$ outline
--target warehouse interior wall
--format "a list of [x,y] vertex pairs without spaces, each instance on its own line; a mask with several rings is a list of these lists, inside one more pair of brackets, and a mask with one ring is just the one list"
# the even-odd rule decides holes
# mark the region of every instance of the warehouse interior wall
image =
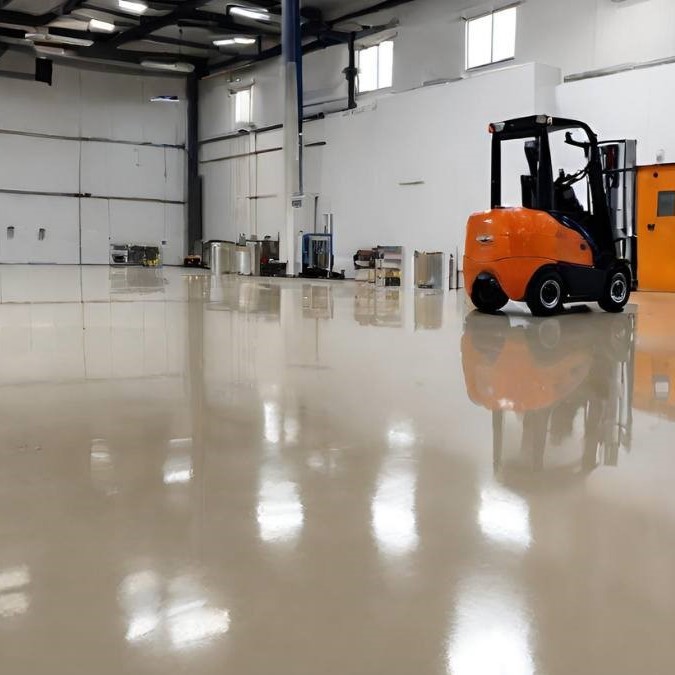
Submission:
[[[163,245],[165,263],[181,264],[185,247],[185,150],[186,120],[185,81],[180,78],[155,77],[78,69],[55,64],[53,86],[26,80],[0,77],[0,214],[0,263],[108,264],[110,243]],[[9,51],[0,60],[1,71],[33,73],[35,58]],[[156,95],[179,95],[179,103],[153,103],[149,100]]]
[[[582,118],[606,138],[637,138],[640,163],[655,163],[656,155],[675,158],[666,99],[671,98],[667,84],[675,66],[662,66],[572,82],[563,79],[580,73],[675,56],[671,37],[675,22],[675,4],[664,0],[627,0],[621,4],[606,0],[527,0],[519,5],[515,60],[468,73],[464,69],[464,19],[509,3],[455,3],[452,11],[444,0],[419,0],[367,19],[371,24],[396,18],[393,89],[360,96],[357,110],[346,112],[346,48],[336,47],[305,56],[305,114],[325,113],[325,119],[308,122],[305,126],[307,198],[303,213],[304,231],[311,231],[324,212],[334,213],[336,232],[336,268],[352,273],[352,256],[357,249],[381,245],[403,245],[409,261],[415,249],[461,254],[464,227],[468,214],[488,207],[490,166],[488,122],[515,116],[542,112]],[[278,60],[201,82],[200,170],[204,178],[204,238],[233,239],[241,233],[274,236],[284,228],[282,130],[240,134],[215,142],[209,141],[237,131],[232,93],[238,86],[253,86],[252,124],[259,129],[281,123],[283,94]]]

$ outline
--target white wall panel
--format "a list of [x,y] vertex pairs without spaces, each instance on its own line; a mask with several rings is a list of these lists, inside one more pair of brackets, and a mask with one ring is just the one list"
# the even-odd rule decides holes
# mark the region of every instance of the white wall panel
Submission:
[[[82,105],[81,109],[82,131],[83,136],[150,143],[178,145],[185,143],[186,119],[185,85],[182,79],[144,77],[118,74],[83,71],[81,75],[82,81]],[[149,100],[155,95],[178,95],[182,100],[178,103],[153,103]],[[117,96],[111,98],[111,92],[120,92]]]
[[[183,202],[185,198],[186,154],[184,149],[143,145],[148,144],[184,145],[186,132],[185,82],[183,78],[169,78],[77,70],[56,64],[54,68],[54,83],[52,87],[39,83],[0,77],[0,189],[71,194],[82,192],[105,197],[146,199]],[[107,264],[110,229],[107,200],[82,199],[81,210],[78,199],[61,200],[35,196],[0,195],[3,217],[14,222],[0,225],[0,262],[27,262],[76,263],[80,261],[80,235],[82,239],[82,261],[88,264]],[[170,218],[167,222],[164,203],[149,209],[143,202],[126,202],[116,212],[115,226],[118,233],[134,228],[132,241],[167,242],[171,260],[178,261],[185,246],[185,208],[181,205],[169,208]],[[34,70],[34,59],[21,54],[9,53],[3,56],[3,68],[29,73]],[[176,104],[151,103],[149,98],[160,94],[176,94],[183,100]],[[2,130],[72,137],[68,140],[2,133]],[[122,143],[78,141],[79,136],[126,141]],[[15,224],[15,238],[10,241],[5,237],[8,224]],[[37,229],[43,225],[46,231],[44,241],[37,241]],[[182,216],[183,232],[177,223],[178,213]]]
[[675,137],[672,132],[672,110],[675,103],[675,93],[672,88],[672,82],[675,75],[675,65],[666,65],[644,70],[630,71],[610,76],[563,84],[557,88],[557,106],[559,112],[588,121],[601,138],[637,138],[638,163],[646,165],[657,163],[657,156],[662,150],[665,162],[675,162]]
[[[54,67],[52,86],[32,81],[0,78],[0,128],[39,133],[48,133],[56,135],[77,136],[79,132],[79,73],[76,69]],[[2,69],[34,73],[34,58],[14,52],[9,52],[2,57]]]
[[143,198],[182,201],[185,193],[184,154],[181,150],[121,144],[101,143],[84,143],[82,150],[82,191],[97,196],[125,198]]
[[166,204],[164,207],[165,238],[166,243],[163,250],[163,258],[164,264],[171,265],[182,265],[187,252],[186,249],[187,244],[186,240],[185,221],[185,207],[181,205],[174,205]]
[[4,189],[66,193],[78,193],[79,155],[79,143],[67,141],[0,134],[0,187]]
[[109,201],[102,199],[82,199],[80,204],[82,264],[108,264],[109,260],[110,228],[109,209]]
[[135,202],[116,200],[111,200],[109,204],[110,222],[110,235],[112,243],[124,243],[144,245],[161,245],[165,238],[164,204],[151,202]]
[[[45,262],[65,264],[74,264],[79,262],[79,223],[78,200],[74,198],[26,195],[0,194],[0,263],[34,263]],[[39,229],[44,227],[45,235],[43,240],[39,240]],[[8,227],[14,227],[13,237],[9,236]]]

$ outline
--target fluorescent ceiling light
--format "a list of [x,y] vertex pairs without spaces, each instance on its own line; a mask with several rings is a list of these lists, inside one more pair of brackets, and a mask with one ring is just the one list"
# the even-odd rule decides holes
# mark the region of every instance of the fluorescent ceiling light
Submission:
[[257,9],[257,10],[239,6],[234,6],[230,8],[230,13],[236,16],[256,20],[263,20],[268,21],[271,19],[271,15],[263,9]]
[[153,102],[170,102],[172,103],[180,101],[179,97],[175,95],[159,95],[151,98],[150,101]]
[[142,14],[147,11],[148,5],[142,2],[138,2],[129,0],[119,0],[119,8],[135,14]]
[[116,26],[112,23],[95,19],[91,19],[89,23],[89,30],[93,31],[106,32],[111,33],[115,31]]
[[177,72],[184,73],[192,73],[196,67],[193,64],[185,62],[177,62],[173,63],[148,60],[141,61],[141,66],[147,68]]
[[251,45],[255,44],[257,40],[255,38],[241,37],[234,37],[232,38],[222,38],[214,40],[213,44],[217,46],[238,45]]
[[62,56],[66,55],[68,53],[65,49],[57,47],[40,45],[35,45],[35,51],[41,54],[49,55]]
[[46,43],[54,43],[78,46],[90,46],[94,44],[93,40],[50,34],[51,33],[30,32],[25,34],[25,39],[35,42]]

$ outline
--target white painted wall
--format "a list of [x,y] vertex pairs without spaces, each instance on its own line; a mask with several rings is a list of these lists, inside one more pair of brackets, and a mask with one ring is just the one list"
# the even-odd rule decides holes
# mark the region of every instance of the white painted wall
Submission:
[[[415,249],[451,251],[461,247],[467,213],[489,207],[489,144],[487,122],[533,112],[541,84],[559,76],[555,70],[531,65],[518,66],[457,82],[384,97],[353,112],[334,114],[306,126],[306,143],[324,142],[322,146],[306,148],[306,193],[310,195],[302,228],[305,232],[313,230],[313,194],[320,194],[318,213],[333,212],[336,229],[336,268],[353,272],[352,255],[357,249],[381,245],[403,245],[410,259]],[[274,236],[283,226],[283,164],[281,151],[242,157],[257,144],[258,150],[282,146],[282,130],[221,141],[202,146],[202,169],[205,191],[205,238],[233,239],[240,233]],[[400,183],[423,181],[421,185],[404,186]],[[265,197],[254,201],[247,198],[253,194]],[[214,162],[215,158],[237,157]]]
[[[640,163],[655,163],[657,151],[664,150],[667,161],[675,161],[675,141],[670,122],[670,85],[675,66],[662,66],[562,85],[564,75],[675,56],[675,4],[670,0],[567,0],[524,0],[519,7],[516,58],[508,67],[498,66],[467,74],[464,69],[464,18],[508,4],[507,0],[419,0],[362,20],[366,23],[383,23],[399,18],[395,39],[394,85],[391,91],[362,96],[356,113],[334,114],[306,125],[307,142],[322,141],[327,145],[306,149],[307,193],[320,193],[320,211],[334,211],[337,231],[337,266],[352,271],[351,257],[357,248],[389,243],[406,246],[409,259],[414,249],[452,251],[461,246],[467,215],[488,205],[489,138],[485,132],[488,121],[515,115],[548,112],[586,120],[604,137],[637,138]],[[201,155],[205,189],[205,237],[232,239],[242,232],[273,235],[284,228],[282,153],[249,155],[253,151],[282,146],[281,130],[203,145]],[[304,57],[306,113],[344,108],[346,48],[336,47]],[[282,82],[278,60],[235,74],[243,82],[254,83],[253,118],[258,128],[282,121]],[[202,82],[202,141],[233,131],[233,101],[228,96],[228,75]],[[448,84],[422,88],[423,83],[441,79],[451,80]],[[403,188],[399,182],[422,179],[423,185]],[[237,159],[211,162],[236,155]],[[306,228],[312,227],[308,212]]]
[[[81,70],[55,65],[53,85],[0,77],[0,190],[69,194],[91,194],[96,199],[59,196],[0,193],[0,262],[98,263],[107,265],[110,242],[164,244],[164,261],[169,264],[181,264],[185,248],[185,151],[171,146],[184,145],[186,133],[186,104],[152,104],[149,98],[159,94],[178,94],[184,99],[185,88],[183,79],[137,76]],[[2,70],[32,72],[33,60],[24,55],[8,52],[0,62]],[[25,135],[67,136],[66,140]],[[38,229],[45,228],[45,240],[38,241]],[[9,239],[7,228],[14,227],[14,237]],[[81,141],[82,137],[99,140]]]

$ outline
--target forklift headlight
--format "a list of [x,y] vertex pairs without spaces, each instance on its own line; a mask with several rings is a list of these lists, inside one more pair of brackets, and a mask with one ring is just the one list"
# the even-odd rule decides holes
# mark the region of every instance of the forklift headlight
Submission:
[[553,118],[549,116],[543,115],[537,115],[536,120],[537,124],[545,125],[547,126],[551,126],[553,122]]

